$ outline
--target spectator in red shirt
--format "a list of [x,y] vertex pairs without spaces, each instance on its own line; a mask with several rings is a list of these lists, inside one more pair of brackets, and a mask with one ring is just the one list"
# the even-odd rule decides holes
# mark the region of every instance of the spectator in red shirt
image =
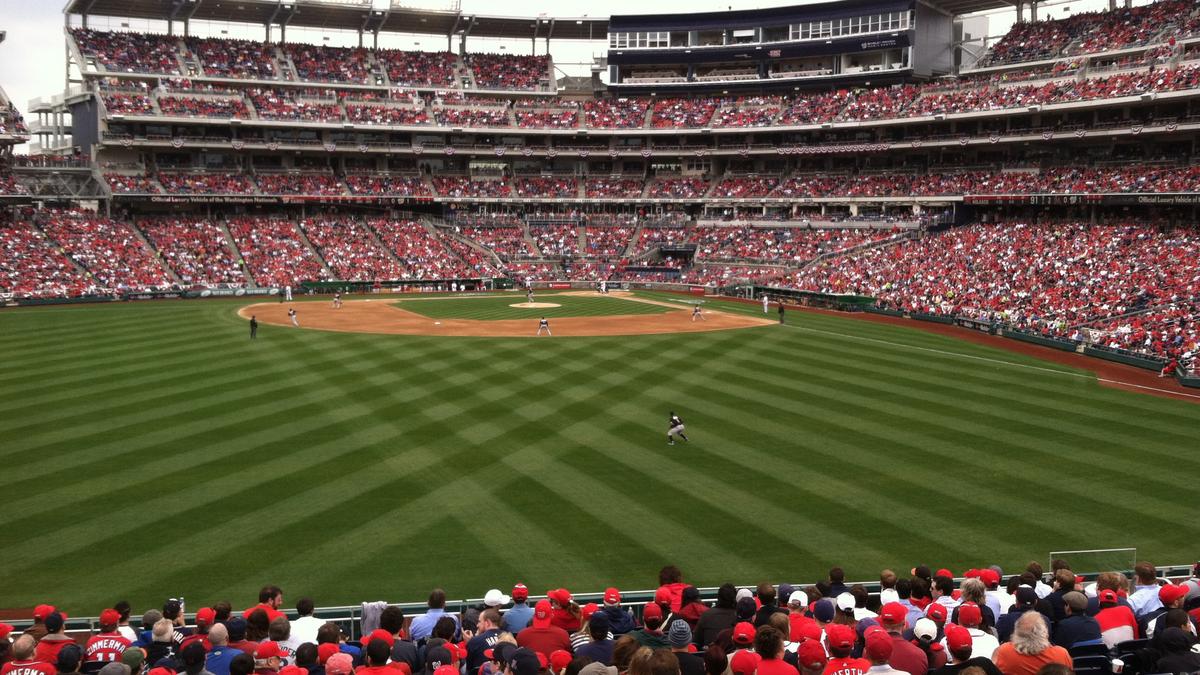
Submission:
[[89,663],[96,662],[106,663],[119,661],[124,651],[130,647],[131,642],[118,631],[121,615],[114,609],[107,609],[100,613],[99,622],[99,632],[88,640],[85,651],[85,661]]
[[517,636],[518,645],[542,654],[549,658],[550,654],[559,649],[572,651],[569,634],[562,628],[552,625],[552,615],[553,609],[550,600],[542,600],[537,603],[530,626],[520,631]]
[[38,660],[34,657],[37,643],[32,636],[25,634],[14,641],[11,650],[12,660],[0,667],[0,675],[56,675],[56,670],[53,664]]
[[268,622],[273,620],[278,617],[286,615],[278,609],[283,603],[283,591],[277,586],[270,585],[262,588],[259,594],[259,603],[255,606],[248,609],[243,612],[243,618],[248,620],[251,614],[257,609],[263,609],[267,614]]
[[892,637],[894,644],[893,652],[888,662],[893,668],[912,674],[918,674],[925,673],[928,669],[928,658],[925,652],[905,639],[903,635],[906,625],[907,609],[899,602],[886,605],[882,608],[879,617],[882,626]]
[[65,634],[65,618],[60,612],[52,612],[45,620],[45,624],[48,634],[38,642],[35,654],[35,660],[51,663],[56,663],[59,651],[68,644],[74,644],[74,640]]
[[769,625],[763,625],[757,629],[755,637],[755,652],[761,657],[757,668],[756,675],[798,675],[798,671],[790,664],[783,660],[784,650],[784,636],[775,628]]

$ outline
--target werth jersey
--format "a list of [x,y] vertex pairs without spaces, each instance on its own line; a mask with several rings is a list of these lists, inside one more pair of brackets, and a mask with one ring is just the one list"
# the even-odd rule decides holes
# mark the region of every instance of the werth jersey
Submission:
[[85,649],[85,662],[110,662],[119,661],[124,651],[130,647],[130,641],[116,633],[94,635],[88,642]]

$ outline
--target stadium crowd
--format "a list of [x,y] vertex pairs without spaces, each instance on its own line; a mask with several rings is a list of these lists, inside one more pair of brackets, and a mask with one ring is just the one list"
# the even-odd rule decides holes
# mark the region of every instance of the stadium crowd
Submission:
[[283,287],[289,285],[298,287],[301,281],[329,281],[330,275],[315,254],[302,240],[302,236],[296,224],[289,219],[262,217],[238,217],[230,220],[227,226],[235,244],[253,279],[261,286]]
[[300,227],[338,280],[355,281],[397,280],[407,278],[404,266],[386,250],[366,223],[343,217],[329,216],[310,218],[300,221]]
[[102,288],[120,291],[131,290],[159,290],[171,287],[173,283],[154,252],[128,225],[83,210],[49,211],[39,214],[38,223],[43,232],[56,242],[73,261],[85,270],[95,283]]
[[135,224],[159,253],[163,263],[169,267],[183,284],[188,287],[245,286],[247,281],[238,262],[231,245],[218,225],[201,217],[183,217],[162,216],[138,219]]

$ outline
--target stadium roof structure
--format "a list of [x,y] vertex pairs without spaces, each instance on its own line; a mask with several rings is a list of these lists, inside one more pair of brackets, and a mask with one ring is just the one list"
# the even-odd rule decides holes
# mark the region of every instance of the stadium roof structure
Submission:
[[63,11],[68,14],[108,16],[139,19],[183,21],[195,20],[349,30],[367,32],[388,32],[514,39],[602,40],[607,38],[608,19],[583,17],[505,17],[466,13],[455,10],[438,10],[414,8],[398,0],[378,6],[371,0],[69,0]]

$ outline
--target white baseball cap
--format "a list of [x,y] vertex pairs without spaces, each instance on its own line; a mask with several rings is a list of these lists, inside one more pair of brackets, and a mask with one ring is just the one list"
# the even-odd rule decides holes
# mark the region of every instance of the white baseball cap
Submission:
[[797,603],[803,606],[807,604],[808,597],[806,593],[802,591],[793,591],[788,598],[788,604]]
[[938,630],[936,623],[930,619],[923,617],[914,622],[913,633],[917,638],[931,641],[936,638]]
[[848,592],[844,592],[836,597],[836,605],[838,609],[847,612],[853,610],[856,604],[854,596]]
[[899,602],[900,597],[897,591],[893,588],[888,588],[880,590],[880,600],[881,604],[888,604],[894,602]]
[[490,589],[485,595],[483,599],[484,604],[490,607],[495,607],[505,605],[509,603],[511,599],[510,596],[504,594],[498,589]]

